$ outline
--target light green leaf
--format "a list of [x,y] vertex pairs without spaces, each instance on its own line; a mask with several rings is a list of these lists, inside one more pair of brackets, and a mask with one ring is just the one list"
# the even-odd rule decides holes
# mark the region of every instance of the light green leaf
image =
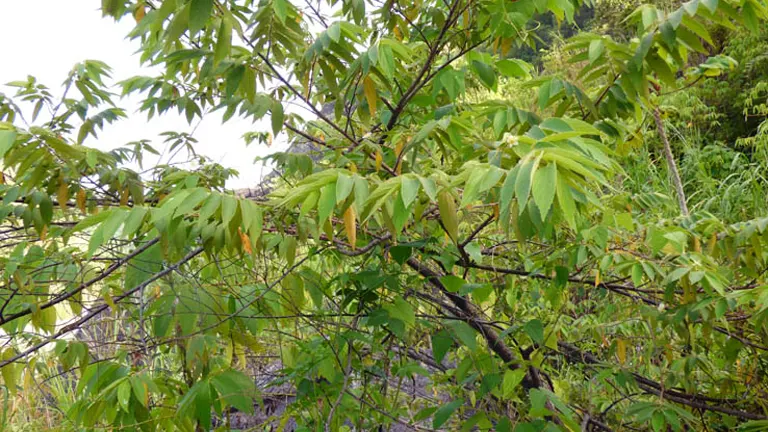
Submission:
[[533,160],[529,159],[520,166],[519,172],[516,178],[515,191],[518,201],[521,214],[525,206],[528,201],[536,169],[538,164],[538,160]]
[[449,292],[455,293],[460,291],[462,287],[466,284],[465,280],[459,277],[452,275],[441,276],[440,281],[445,287]]
[[502,393],[505,399],[509,399],[515,392],[515,391],[525,376],[526,372],[526,368],[521,368],[514,370],[508,370],[505,372],[502,384]]
[[0,130],[0,158],[3,158],[9,149],[10,149],[14,142],[16,137],[16,132],[11,130]]
[[288,7],[286,0],[273,0],[272,3],[275,14],[277,16],[281,23],[285,23],[287,15]]
[[222,18],[215,47],[213,60],[215,65],[217,65],[228,56],[231,48],[232,31],[232,27],[228,19],[224,17]]
[[352,191],[354,186],[354,181],[350,176],[343,173],[339,173],[337,179],[335,190],[336,198],[336,204],[339,204],[346,200]]
[[127,413],[131,412],[130,411],[130,405],[131,389],[131,384],[128,380],[124,380],[118,387],[117,392],[117,396],[120,407]]
[[533,197],[536,204],[540,212],[542,220],[545,219],[554,200],[557,186],[557,168],[555,163],[549,163],[542,169],[537,170],[532,187]]
[[336,202],[336,183],[326,185],[322,188],[319,201],[318,202],[318,225],[322,226],[324,223],[333,212]]
[[417,196],[421,186],[419,179],[414,175],[410,174],[402,177],[401,188],[401,195],[404,207],[407,209]]
[[191,0],[190,6],[189,27],[190,37],[194,36],[199,31],[205,26],[212,12],[214,1],[212,0]]
[[565,176],[561,175],[557,177],[557,195],[559,206],[566,220],[573,230],[577,228],[575,219],[576,211],[576,206],[572,195],[570,186],[566,183]]
[[409,327],[415,325],[415,314],[412,306],[406,300],[401,297],[397,297],[392,304],[388,305],[386,309],[391,317],[398,319],[405,323]]
[[273,134],[275,136],[277,136],[281,130],[283,126],[284,117],[283,106],[279,101],[275,100],[272,104],[271,111],[271,122]]
[[592,41],[591,40],[588,51],[588,56],[590,63],[594,63],[600,58],[603,53],[605,49],[605,45],[603,39],[596,39]]
[[438,428],[445,424],[457,408],[464,404],[464,399],[459,399],[448,403],[439,408],[435,413],[433,417],[433,428],[437,429]]

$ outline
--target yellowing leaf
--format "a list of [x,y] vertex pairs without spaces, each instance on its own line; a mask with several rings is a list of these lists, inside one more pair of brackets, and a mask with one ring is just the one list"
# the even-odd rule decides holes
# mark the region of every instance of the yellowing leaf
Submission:
[[242,243],[243,249],[246,253],[251,254],[252,254],[252,247],[250,239],[239,227],[238,229],[238,233]]
[[81,189],[77,191],[76,199],[76,203],[82,214],[86,214],[86,195],[85,190]]
[[120,205],[123,206],[127,206],[129,198],[129,191],[127,187],[121,190],[120,201]]
[[141,21],[144,17],[146,13],[145,8],[143,3],[139,3],[136,8],[134,12],[134,16],[136,23],[140,23]]
[[67,202],[69,198],[68,193],[68,187],[67,185],[60,176],[59,182],[59,186],[57,192],[57,200],[60,208],[65,209],[67,208]]
[[445,190],[438,195],[438,204],[441,221],[446,232],[454,242],[458,242],[458,220],[456,203],[450,193]]
[[349,243],[353,250],[355,249],[356,241],[356,214],[353,205],[350,205],[347,209],[344,214],[344,222],[346,235]]
[[383,158],[382,154],[380,150],[377,150],[375,156],[375,169],[378,173],[380,170],[382,166]]
[[616,343],[617,345],[617,354],[619,361],[621,364],[625,364],[626,360],[626,341],[623,339],[617,339]]
[[[18,381],[22,366],[16,363],[9,363],[0,370],[5,386],[11,394],[15,396],[17,392]],[[10,360],[16,353],[11,349],[5,350],[0,358],[5,361]]]
[[366,100],[368,104],[369,112],[371,116],[375,116],[376,112],[377,93],[376,92],[375,84],[372,79],[368,76],[366,76],[363,82],[363,89]]

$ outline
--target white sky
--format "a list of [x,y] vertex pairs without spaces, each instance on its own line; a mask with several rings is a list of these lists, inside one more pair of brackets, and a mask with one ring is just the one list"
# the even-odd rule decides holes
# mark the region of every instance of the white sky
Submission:
[[[134,22],[128,17],[119,23],[101,17],[99,0],[0,0],[0,40],[4,41],[0,63],[0,91],[12,97],[16,90],[3,85],[13,80],[25,80],[27,75],[34,75],[39,82],[49,87],[54,95],[60,94],[61,84],[75,63],[88,59],[100,60],[112,67],[114,82],[136,75],[157,75],[151,70],[140,66],[138,56],[133,54],[140,48],[138,42],[125,39]],[[248,131],[270,131],[268,118],[256,124],[234,118],[222,126],[220,114],[208,114],[195,131],[198,153],[206,155],[224,166],[238,169],[240,177],[229,181],[228,186],[234,188],[253,187],[268,170],[253,162],[254,158],[285,149],[285,136],[280,136],[270,148],[256,144],[246,147],[241,135]],[[97,141],[90,137],[85,144],[103,149],[111,149],[139,139],[151,139],[155,148],[162,151],[163,145],[157,134],[166,131],[191,132],[195,123],[190,127],[183,117],[171,112],[147,122],[146,114],[136,113],[137,99],[115,102],[127,110],[129,118],[105,127]]]

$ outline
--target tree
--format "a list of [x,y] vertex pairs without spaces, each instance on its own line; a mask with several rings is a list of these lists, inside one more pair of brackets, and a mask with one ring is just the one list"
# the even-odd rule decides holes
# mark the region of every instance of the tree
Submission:
[[[733,225],[707,213],[660,213],[646,197],[626,195],[622,187],[624,159],[643,146],[643,131],[665,95],[738,67],[728,56],[707,57],[711,26],[744,26],[755,32],[768,16],[765,1],[692,0],[671,11],[642,5],[629,18],[637,27],[636,37],[624,43],[602,34],[577,33],[563,49],[574,69],[539,71],[506,53],[531,41],[538,15],[571,22],[580,4],[569,0],[332,1],[102,0],[104,15],[137,21],[131,37],[141,40],[141,60],[162,66],[162,75],[135,77],[119,83],[123,94],[143,94],[142,108],[151,118],[178,108],[191,122],[212,110],[255,119],[270,117],[272,130],[247,137],[264,145],[280,134],[311,144],[315,155],[288,153],[274,155],[280,174],[268,196],[252,200],[231,194],[223,185],[232,172],[194,154],[194,138],[184,133],[167,134],[169,152],[189,152],[190,164],[159,164],[141,172],[128,168],[156,150],[143,140],[107,153],[83,145],[84,139],[126,115],[113,101],[107,65],[91,60],[74,67],[59,98],[33,79],[15,84],[17,96],[0,98],[0,153],[3,163],[1,324],[7,339],[0,364],[8,394],[30,396],[35,377],[71,377],[78,385],[62,390],[56,403],[66,428],[126,427],[147,430],[205,430],[232,425],[232,409],[250,412],[261,397],[250,376],[249,354],[279,356],[281,380],[291,383],[295,399],[278,423],[291,417],[302,430],[407,426],[424,429],[577,430],[720,428],[766,428],[768,417],[763,406],[768,312],[765,273],[768,218],[757,215]],[[509,84],[535,92],[534,102],[503,91]],[[408,390],[420,375],[435,396]],[[49,370],[44,361],[57,359],[62,370]],[[83,339],[98,326],[97,344]],[[16,104],[32,104],[30,120]],[[312,120],[287,107],[299,105]]]

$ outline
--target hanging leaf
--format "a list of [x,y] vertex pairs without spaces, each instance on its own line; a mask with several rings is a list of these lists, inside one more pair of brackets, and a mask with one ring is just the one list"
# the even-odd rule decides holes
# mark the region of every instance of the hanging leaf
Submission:
[[374,81],[369,77],[371,76],[366,76],[363,81],[363,90],[368,106],[369,112],[372,117],[376,115],[377,95],[376,89]]
[[344,223],[345,231],[348,241],[352,249],[356,249],[356,234],[357,230],[356,223],[356,215],[355,211],[354,206],[350,205],[346,210],[344,214]]
[[447,233],[454,242],[458,242],[458,217],[456,204],[452,195],[446,191],[441,191],[438,196],[438,207],[442,224]]
[[532,187],[532,192],[534,200],[540,212],[541,218],[545,219],[554,200],[557,187],[557,168],[555,163],[549,163],[543,169],[538,169],[535,175]]

